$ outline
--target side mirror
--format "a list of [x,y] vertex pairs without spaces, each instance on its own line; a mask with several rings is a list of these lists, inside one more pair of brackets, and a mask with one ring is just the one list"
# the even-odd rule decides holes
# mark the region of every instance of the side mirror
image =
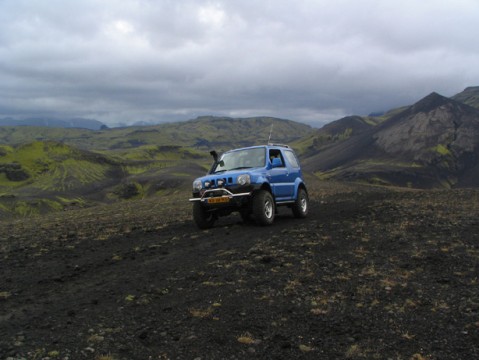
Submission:
[[283,164],[280,158],[273,158],[272,161],[272,167],[274,168],[278,167],[282,167],[283,165]]

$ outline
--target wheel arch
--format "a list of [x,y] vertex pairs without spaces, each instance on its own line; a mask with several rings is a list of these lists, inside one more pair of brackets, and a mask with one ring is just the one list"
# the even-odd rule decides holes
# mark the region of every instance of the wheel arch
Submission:
[[306,193],[307,195],[308,193],[308,192],[307,188],[305,184],[302,180],[298,178],[296,182],[294,193],[294,198],[296,199],[298,195],[299,189],[303,189]]
[[269,192],[271,194],[273,194],[271,186],[268,182],[263,182],[261,185],[257,186],[254,192],[256,192],[260,190],[265,190]]

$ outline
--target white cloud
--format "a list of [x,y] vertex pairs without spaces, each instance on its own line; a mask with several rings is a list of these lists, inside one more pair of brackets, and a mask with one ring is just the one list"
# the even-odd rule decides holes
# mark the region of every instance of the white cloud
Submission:
[[212,5],[210,4],[205,6],[200,6],[198,13],[199,21],[209,26],[219,28],[223,26],[226,16],[224,11],[217,5]]
[[115,30],[122,34],[126,35],[130,34],[134,32],[134,28],[132,24],[131,25],[128,21],[120,20],[116,20],[118,21],[114,21],[113,26]]

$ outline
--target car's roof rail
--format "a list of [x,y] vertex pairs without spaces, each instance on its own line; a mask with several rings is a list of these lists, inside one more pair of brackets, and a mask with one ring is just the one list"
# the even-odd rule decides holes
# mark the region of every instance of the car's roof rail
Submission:
[[268,143],[268,146],[277,146],[281,147],[290,148],[290,146],[285,144],[284,144]]

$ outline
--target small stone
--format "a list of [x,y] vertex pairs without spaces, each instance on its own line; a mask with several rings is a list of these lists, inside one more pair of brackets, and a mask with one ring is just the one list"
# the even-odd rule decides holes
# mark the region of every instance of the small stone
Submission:
[[312,351],[312,348],[309,346],[301,344],[300,346],[299,344],[299,349],[303,352],[308,352]]

